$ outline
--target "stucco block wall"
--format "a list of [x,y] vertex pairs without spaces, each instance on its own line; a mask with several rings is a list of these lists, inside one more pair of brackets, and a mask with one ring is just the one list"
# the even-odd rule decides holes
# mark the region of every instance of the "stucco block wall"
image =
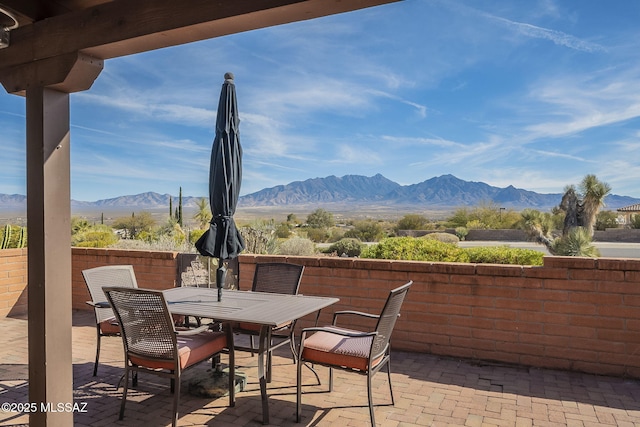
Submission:
[[27,269],[27,249],[4,249],[0,251],[0,316],[5,317],[9,315],[21,316],[27,313],[27,298],[26,287],[28,270]]
[[[389,290],[410,280],[415,281],[404,304],[391,344],[397,349],[534,366],[576,370],[601,374],[640,376],[640,260],[593,259],[566,257],[546,257],[544,267],[530,267],[478,264],[436,263],[332,258],[276,257],[242,255],[240,259],[240,289],[249,289],[251,285],[251,272],[256,262],[283,260],[306,265],[300,291],[307,294],[337,296],[341,302],[324,310],[321,322],[328,323],[334,310],[354,309],[376,313],[380,311]],[[312,324],[312,317],[300,322],[303,326]]]
[[[563,257],[545,257],[544,266],[538,267],[352,259],[344,258],[241,255],[240,260],[240,289],[250,290],[256,262],[284,261],[305,265],[300,293],[340,297],[340,303],[322,310],[320,323],[328,324],[335,310],[352,309],[376,313],[380,311],[390,289],[412,280],[414,284],[409,293],[392,339],[392,345],[396,349],[475,359],[640,378],[640,259],[598,259]],[[81,273],[83,269],[104,265],[129,264],[134,266],[139,287],[163,289],[175,286],[178,268],[177,253],[72,248],[72,264],[73,308],[90,309],[85,303],[89,298]],[[27,249],[0,250],[0,315],[22,315],[26,313]],[[316,317],[310,315],[298,322],[301,327],[312,325]]]
[[72,284],[73,288],[72,297],[72,308],[77,309],[90,309],[86,302],[90,300],[90,296],[83,279],[82,270],[107,265],[133,265],[137,283],[140,288],[157,289],[168,289],[176,286],[177,270],[177,252],[159,252],[136,250],[121,250],[86,248],[72,248]]

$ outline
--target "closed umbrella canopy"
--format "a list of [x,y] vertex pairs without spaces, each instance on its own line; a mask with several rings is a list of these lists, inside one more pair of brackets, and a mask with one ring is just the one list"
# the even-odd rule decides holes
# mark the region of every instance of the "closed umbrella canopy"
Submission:
[[202,255],[219,258],[221,260],[237,257],[245,246],[244,241],[237,228],[233,218],[238,200],[242,177],[242,150],[239,139],[239,119],[233,73],[226,73],[224,82],[222,86],[217,113],[216,130],[212,148],[209,178],[209,200],[212,213],[212,217],[209,228],[196,243],[196,247]]

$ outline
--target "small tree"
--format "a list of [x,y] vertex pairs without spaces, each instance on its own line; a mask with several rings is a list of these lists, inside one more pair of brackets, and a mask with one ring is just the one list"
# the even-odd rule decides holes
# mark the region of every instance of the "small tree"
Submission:
[[344,238],[334,243],[328,248],[327,253],[335,253],[339,256],[358,257],[361,253],[365,246],[356,238]]
[[430,224],[429,220],[425,217],[421,215],[417,214],[406,214],[399,220],[395,228],[396,232],[399,230],[423,230],[428,229],[428,225]]
[[126,237],[130,239],[135,239],[142,231],[150,233],[155,224],[155,221],[149,212],[142,212],[137,215],[133,212],[131,217],[123,217],[116,219],[113,225],[113,228],[118,229],[124,229],[126,232]]
[[617,215],[615,212],[608,210],[602,211],[598,213],[595,226],[596,230],[604,231],[608,228],[617,228],[618,225],[617,220]]
[[308,215],[307,220],[307,225],[312,228],[329,228],[335,225],[333,214],[321,208],[319,208],[314,211]]
[[355,238],[361,241],[368,242],[376,242],[385,237],[385,233],[382,226],[378,221],[371,220],[355,221],[354,228],[344,233],[344,238]]

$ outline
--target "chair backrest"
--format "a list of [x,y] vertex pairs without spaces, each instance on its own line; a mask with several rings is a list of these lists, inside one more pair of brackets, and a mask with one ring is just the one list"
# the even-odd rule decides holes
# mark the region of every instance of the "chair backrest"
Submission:
[[377,334],[372,345],[371,360],[375,359],[382,355],[387,349],[391,335],[398,317],[402,305],[407,293],[413,282],[409,282],[395,289],[391,290],[387,300],[379,318],[376,327]]
[[[92,302],[96,303],[108,301],[103,291],[103,286],[111,286],[131,288],[137,288],[138,286],[132,265],[109,265],[83,270],[82,272],[86,285],[91,296]],[[114,316],[112,309],[108,308],[96,308],[96,312],[97,322],[99,323]]]
[[263,292],[287,294],[294,295],[298,293],[302,275],[304,270],[304,266],[295,264],[285,263],[257,263],[253,281],[252,290],[258,292]]
[[106,287],[105,293],[112,307],[120,326],[127,357],[133,355],[145,358],[152,358],[156,360],[177,360],[177,341],[173,321],[163,294],[161,291],[134,288]]

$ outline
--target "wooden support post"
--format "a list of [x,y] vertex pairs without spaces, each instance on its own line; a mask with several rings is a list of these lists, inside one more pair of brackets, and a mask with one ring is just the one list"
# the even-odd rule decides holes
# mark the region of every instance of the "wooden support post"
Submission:
[[38,405],[36,412],[30,413],[29,423],[31,427],[50,426],[73,426],[73,413],[56,410],[58,404],[73,403],[72,348],[72,318],[70,223],[70,177],[69,94],[42,87],[34,87],[27,90],[26,108],[27,116],[27,225],[29,232],[28,265],[28,334],[29,356],[29,402]]

